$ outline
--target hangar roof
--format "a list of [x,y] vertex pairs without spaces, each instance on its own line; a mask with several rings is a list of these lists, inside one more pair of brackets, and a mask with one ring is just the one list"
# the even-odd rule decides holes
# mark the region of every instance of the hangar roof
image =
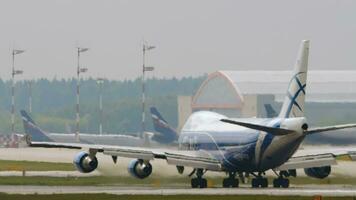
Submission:
[[[209,75],[207,79],[203,83],[197,92],[193,99],[193,107],[209,107],[214,106],[225,108],[238,108],[242,106],[243,100],[243,95],[248,95],[271,94],[275,95],[277,101],[283,101],[287,87],[293,72],[291,71],[218,71]],[[308,71],[307,93],[308,93],[306,101],[313,102],[356,102],[356,70],[342,71],[333,71]]]

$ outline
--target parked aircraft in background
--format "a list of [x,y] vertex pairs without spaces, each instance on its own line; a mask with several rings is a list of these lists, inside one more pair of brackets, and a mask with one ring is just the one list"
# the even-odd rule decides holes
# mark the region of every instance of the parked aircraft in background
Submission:
[[265,109],[267,114],[267,118],[271,118],[278,117],[278,114],[274,109],[271,104],[264,104]]
[[356,127],[356,124],[350,124],[316,128],[309,128],[304,113],[304,107],[307,79],[307,70],[309,50],[309,41],[303,41],[295,66],[295,72],[291,79],[283,105],[278,117],[274,118],[263,118],[229,119],[225,116],[214,112],[202,111],[193,113],[186,122],[179,136],[179,149],[175,151],[168,149],[138,148],[131,147],[83,144],[74,143],[70,144],[54,142],[33,142],[29,145],[36,147],[51,147],[74,148],[80,149],[89,148],[89,152],[82,152],[75,156],[74,163],[78,170],[85,173],[93,172],[98,167],[97,152],[112,156],[115,162],[118,156],[134,158],[128,168],[130,173],[137,178],[146,178],[152,173],[151,159],[165,159],[168,164],[177,166],[178,172],[182,173],[185,167],[195,168],[191,174],[196,176],[191,179],[191,187],[207,188],[207,181],[203,176],[206,171],[219,171],[227,173],[228,177],[223,180],[223,187],[238,187],[239,181],[237,175],[241,177],[247,174],[254,176],[251,183],[253,187],[268,187],[268,180],[264,176],[266,171],[273,170],[277,176],[273,183],[273,187],[289,187],[289,176],[296,176],[296,169],[303,168],[308,176],[316,178],[326,178],[330,173],[332,164],[336,164],[336,156],[346,155],[352,158],[356,158],[356,149],[346,148],[341,150],[331,149],[321,149],[317,152],[310,152],[298,149],[305,137],[312,134],[333,130]]
[[151,107],[150,110],[154,128],[156,132],[152,139],[161,143],[172,143],[177,141],[179,136],[175,129],[171,127],[168,123],[159,112],[156,107]]
[[80,133],[78,136],[74,133],[49,133],[41,129],[27,113],[26,111],[22,110],[20,112],[22,117],[25,133],[27,138],[26,139],[28,142],[33,141],[58,142],[71,143],[75,142],[89,144],[97,144],[114,145],[137,146],[144,146],[151,145],[156,146],[168,140],[165,140],[165,134],[159,134],[159,137],[163,139],[159,140],[156,140],[156,133],[145,133],[151,136],[141,138],[136,136],[119,134],[104,134],[100,135],[96,134]]

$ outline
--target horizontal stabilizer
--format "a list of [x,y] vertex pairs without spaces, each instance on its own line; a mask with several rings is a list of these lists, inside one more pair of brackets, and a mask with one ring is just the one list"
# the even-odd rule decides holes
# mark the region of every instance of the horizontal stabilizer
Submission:
[[309,129],[304,133],[306,134],[310,134],[323,132],[336,130],[350,128],[355,128],[356,126],[356,124],[345,124],[343,125],[337,125],[333,126],[321,127],[317,128]]
[[278,128],[266,126],[255,124],[250,123],[242,122],[237,121],[228,119],[221,119],[222,122],[233,124],[245,127],[256,130],[267,132],[273,135],[285,135],[295,132],[292,130],[285,129],[281,128]]

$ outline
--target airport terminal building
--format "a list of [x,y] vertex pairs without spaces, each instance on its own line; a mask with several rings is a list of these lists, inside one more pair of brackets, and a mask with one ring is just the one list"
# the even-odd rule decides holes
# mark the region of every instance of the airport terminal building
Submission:
[[[189,104],[185,101],[190,101],[191,109],[183,112],[179,108],[179,128],[184,122],[184,116],[188,116],[187,112],[192,112],[200,110],[208,110],[218,112],[226,115],[230,117],[266,117],[266,112],[265,105],[270,104],[278,113],[285,96],[287,87],[292,75],[292,71],[218,71],[210,74],[200,87],[193,97],[189,98],[178,97],[178,108],[183,107],[181,104]],[[309,71],[308,77],[306,105],[306,114],[309,119],[314,119],[309,123],[314,124],[338,122],[348,122],[355,121],[356,117],[356,71]]]

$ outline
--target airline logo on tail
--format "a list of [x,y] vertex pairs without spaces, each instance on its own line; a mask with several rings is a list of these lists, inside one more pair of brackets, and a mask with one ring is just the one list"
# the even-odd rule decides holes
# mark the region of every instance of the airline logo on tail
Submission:
[[178,137],[178,135],[177,133],[168,123],[162,116],[155,107],[151,107],[150,110],[152,118],[155,131],[159,132],[157,133],[159,134],[155,134],[152,139],[157,141],[161,143],[171,143],[175,141]]
[[304,108],[306,91],[307,79],[308,62],[309,48],[309,41],[306,40],[302,42],[299,54],[297,60],[295,68],[294,75],[289,84],[286,96],[279,117],[283,118],[298,117],[304,117]]
[[[288,90],[287,95],[290,101],[289,103],[287,112],[285,116],[286,118],[289,117],[292,111],[293,107],[294,105],[296,110],[293,110],[294,111],[292,114],[293,117],[297,117],[299,115],[294,112],[298,111],[299,113],[303,113],[304,105],[300,105],[299,106],[298,102],[301,102],[304,104],[304,100],[306,92],[305,91],[306,83],[302,84],[300,80],[303,76],[306,76],[306,72],[299,72],[299,73],[295,75],[291,81],[290,85],[293,84],[294,86],[294,88],[296,84],[298,88],[295,94],[291,94],[295,89],[291,91]],[[298,101],[299,99],[304,99],[299,101]],[[291,88],[293,87],[288,87]]]

